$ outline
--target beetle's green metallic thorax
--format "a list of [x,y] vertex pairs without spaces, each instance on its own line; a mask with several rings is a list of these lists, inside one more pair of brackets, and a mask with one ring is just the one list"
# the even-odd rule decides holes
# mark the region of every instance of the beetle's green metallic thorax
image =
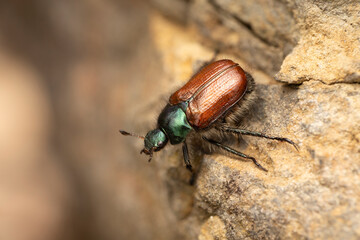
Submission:
[[187,102],[183,102],[173,106],[168,104],[163,110],[159,116],[158,121],[158,126],[161,130],[165,132],[170,141],[172,145],[180,143],[184,141],[188,134],[192,129],[192,128],[188,122],[185,111],[188,105]]

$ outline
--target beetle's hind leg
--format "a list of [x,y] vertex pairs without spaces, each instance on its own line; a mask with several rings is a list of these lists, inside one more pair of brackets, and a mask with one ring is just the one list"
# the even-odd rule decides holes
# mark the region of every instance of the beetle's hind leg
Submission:
[[294,147],[298,152],[298,146],[291,140],[287,138],[269,136],[259,132],[255,132],[242,129],[227,127],[228,126],[224,126],[220,128],[223,131],[233,133],[240,135],[248,135],[252,136],[265,138],[273,140],[281,141],[282,142],[286,142],[294,146]]
[[226,151],[241,157],[244,158],[252,160],[255,165],[262,170],[267,172],[268,170],[265,168],[259,163],[257,161],[255,158],[242,153],[237,151],[236,150],[222,144],[218,142],[211,139],[209,139],[203,136],[202,138],[206,141],[213,145],[214,145]]

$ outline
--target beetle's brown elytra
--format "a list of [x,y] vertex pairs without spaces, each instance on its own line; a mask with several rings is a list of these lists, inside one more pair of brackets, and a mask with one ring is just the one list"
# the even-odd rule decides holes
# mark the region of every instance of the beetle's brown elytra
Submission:
[[230,108],[242,98],[247,88],[247,81],[244,70],[236,63],[230,60],[219,60],[208,65],[203,68],[196,74],[181,88],[170,97],[169,102],[171,105],[175,105],[186,100],[188,103],[188,107],[186,111],[187,118],[191,126],[200,129],[206,128],[207,127],[221,116]]
[[204,151],[211,152],[219,150],[251,160],[258,167],[262,170],[268,171],[258,163],[256,159],[240,152],[226,145],[229,136],[240,135],[247,135],[285,142],[291,144],[297,149],[296,144],[289,139],[281,137],[274,137],[268,136],[262,133],[239,129],[237,123],[243,116],[250,105],[246,103],[252,98],[254,91],[254,81],[251,75],[243,70],[239,65],[231,60],[225,59],[213,62],[205,66],[190,79],[185,85],[170,96],[169,102],[162,111],[158,118],[157,128],[151,131],[144,137],[124,131],[119,131],[124,135],[130,135],[142,138],[144,139],[144,148],[141,152],[150,156],[149,162],[154,152],[159,151],[165,146],[169,140],[172,145],[183,143],[183,155],[186,166],[191,172],[192,168],[189,153],[189,148],[186,139],[189,138],[190,148],[194,145],[200,146]]

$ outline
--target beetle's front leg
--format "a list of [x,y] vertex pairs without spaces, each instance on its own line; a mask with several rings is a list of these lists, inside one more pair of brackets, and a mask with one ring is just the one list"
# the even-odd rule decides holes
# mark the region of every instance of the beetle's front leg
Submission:
[[182,148],[183,152],[184,161],[186,165],[186,167],[191,173],[192,171],[192,165],[191,165],[188,151],[188,147],[187,146],[186,141],[184,141],[183,146]]
[[191,165],[189,156],[188,149],[186,142],[187,141],[184,141],[182,149],[183,149],[183,153],[184,161],[186,165],[186,167],[191,173],[191,177],[189,183],[190,185],[194,185],[195,180],[196,178],[196,174],[192,169],[192,165]]

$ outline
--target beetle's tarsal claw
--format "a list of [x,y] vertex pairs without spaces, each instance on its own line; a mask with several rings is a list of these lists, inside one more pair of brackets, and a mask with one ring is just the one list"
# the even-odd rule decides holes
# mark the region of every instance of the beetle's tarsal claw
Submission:
[[257,167],[266,172],[267,172],[269,171],[260,164],[257,164]]
[[250,157],[250,158],[257,167],[262,170],[266,172],[267,172],[269,171],[265,168],[259,163],[258,163],[256,159],[252,157]]
[[298,152],[299,150],[299,146],[291,140],[286,138],[284,138],[285,141],[294,146],[294,147]]

